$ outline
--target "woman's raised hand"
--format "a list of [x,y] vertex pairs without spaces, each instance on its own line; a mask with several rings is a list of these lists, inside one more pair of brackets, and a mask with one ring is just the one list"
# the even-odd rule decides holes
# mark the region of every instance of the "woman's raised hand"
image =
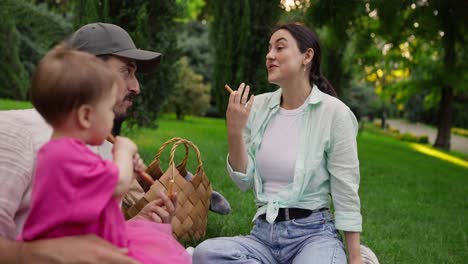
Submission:
[[230,94],[226,115],[228,134],[231,135],[242,135],[243,129],[245,128],[254,100],[254,95],[250,95],[249,99],[250,86],[244,83],[240,83],[238,90],[234,91]]

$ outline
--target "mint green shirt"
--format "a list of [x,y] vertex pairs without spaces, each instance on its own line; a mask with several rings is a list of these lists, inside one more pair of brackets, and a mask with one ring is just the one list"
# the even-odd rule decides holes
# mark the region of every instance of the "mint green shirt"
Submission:
[[356,138],[358,130],[358,123],[353,113],[346,105],[336,98],[322,92],[314,85],[307,107],[303,112],[298,151],[293,182],[287,185],[274,196],[268,198],[263,191],[263,184],[256,167],[256,154],[261,146],[263,136],[266,126],[273,115],[277,113],[280,108],[281,88],[274,92],[256,96],[251,111],[244,133],[244,140],[246,144],[248,155],[248,164],[246,173],[235,172],[227,161],[227,166],[229,174],[238,187],[243,191],[253,188],[258,208],[254,220],[260,215],[266,213],[266,219],[269,223],[273,223],[278,213],[279,208],[302,208],[312,210],[330,206],[330,193],[333,203],[336,229],[345,231],[362,232],[362,217],[360,213],[360,201],[358,192],[360,177]]

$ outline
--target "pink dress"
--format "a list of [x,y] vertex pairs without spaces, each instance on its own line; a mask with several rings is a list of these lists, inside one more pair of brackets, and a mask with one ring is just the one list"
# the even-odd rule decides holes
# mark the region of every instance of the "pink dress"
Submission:
[[95,234],[119,247],[127,247],[129,251],[129,256],[143,263],[191,263],[191,259],[183,247],[172,236],[171,226],[167,224],[159,224],[144,220],[131,220],[126,222],[120,209],[118,199],[112,196],[118,181],[118,168],[114,163],[102,159],[85,145],[77,140],[69,138],[60,138],[52,140],[44,145],[38,153],[33,184],[30,212],[19,239],[26,241],[48,238],[88,234]]

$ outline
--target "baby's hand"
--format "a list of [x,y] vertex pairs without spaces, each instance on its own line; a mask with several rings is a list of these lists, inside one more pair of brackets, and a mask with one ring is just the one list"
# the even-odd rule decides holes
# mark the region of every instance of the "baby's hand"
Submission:
[[143,161],[140,157],[138,153],[136,153],[133,157],[133,165],[134,171],[139,171],[137,172],[145,171],[146,169],[146,167]]
[[117,136],[114,143],[114,152],[119,151],[124,151],[130,153],[132,156],[136,154],[138,149],[137,148],[136,144],[128,138],[124,137]]

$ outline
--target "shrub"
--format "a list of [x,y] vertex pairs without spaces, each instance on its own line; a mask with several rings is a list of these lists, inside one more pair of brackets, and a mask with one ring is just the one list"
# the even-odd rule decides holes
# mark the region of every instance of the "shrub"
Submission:
[[388,128],[389,132],[393,133],[391,134],[396,134],[396,135],[400,134],[400,133],[399,129],[394,128],[390,127]]
[[465,137],[468,137],[468,129],[458,128],[452,128],[451,131],[453,134]]
[[182,57],[178,62],[178,66],[180,67],[177,81],[174,86],[174,89],[167,99],[164,109],[169,112],[175,112],[178,120],[183,120],[185,115],[204,115],[210,105],[210,86],[203,83],[203,77],[199,74],[197,74],[190,68],[187,57]]
[[403,141],[413,142],[417,143],[426,144],[430,143],[427,135],[419,136],[414,135],[410,133],[404,133],[396,136],[396,138],[397,138]]

